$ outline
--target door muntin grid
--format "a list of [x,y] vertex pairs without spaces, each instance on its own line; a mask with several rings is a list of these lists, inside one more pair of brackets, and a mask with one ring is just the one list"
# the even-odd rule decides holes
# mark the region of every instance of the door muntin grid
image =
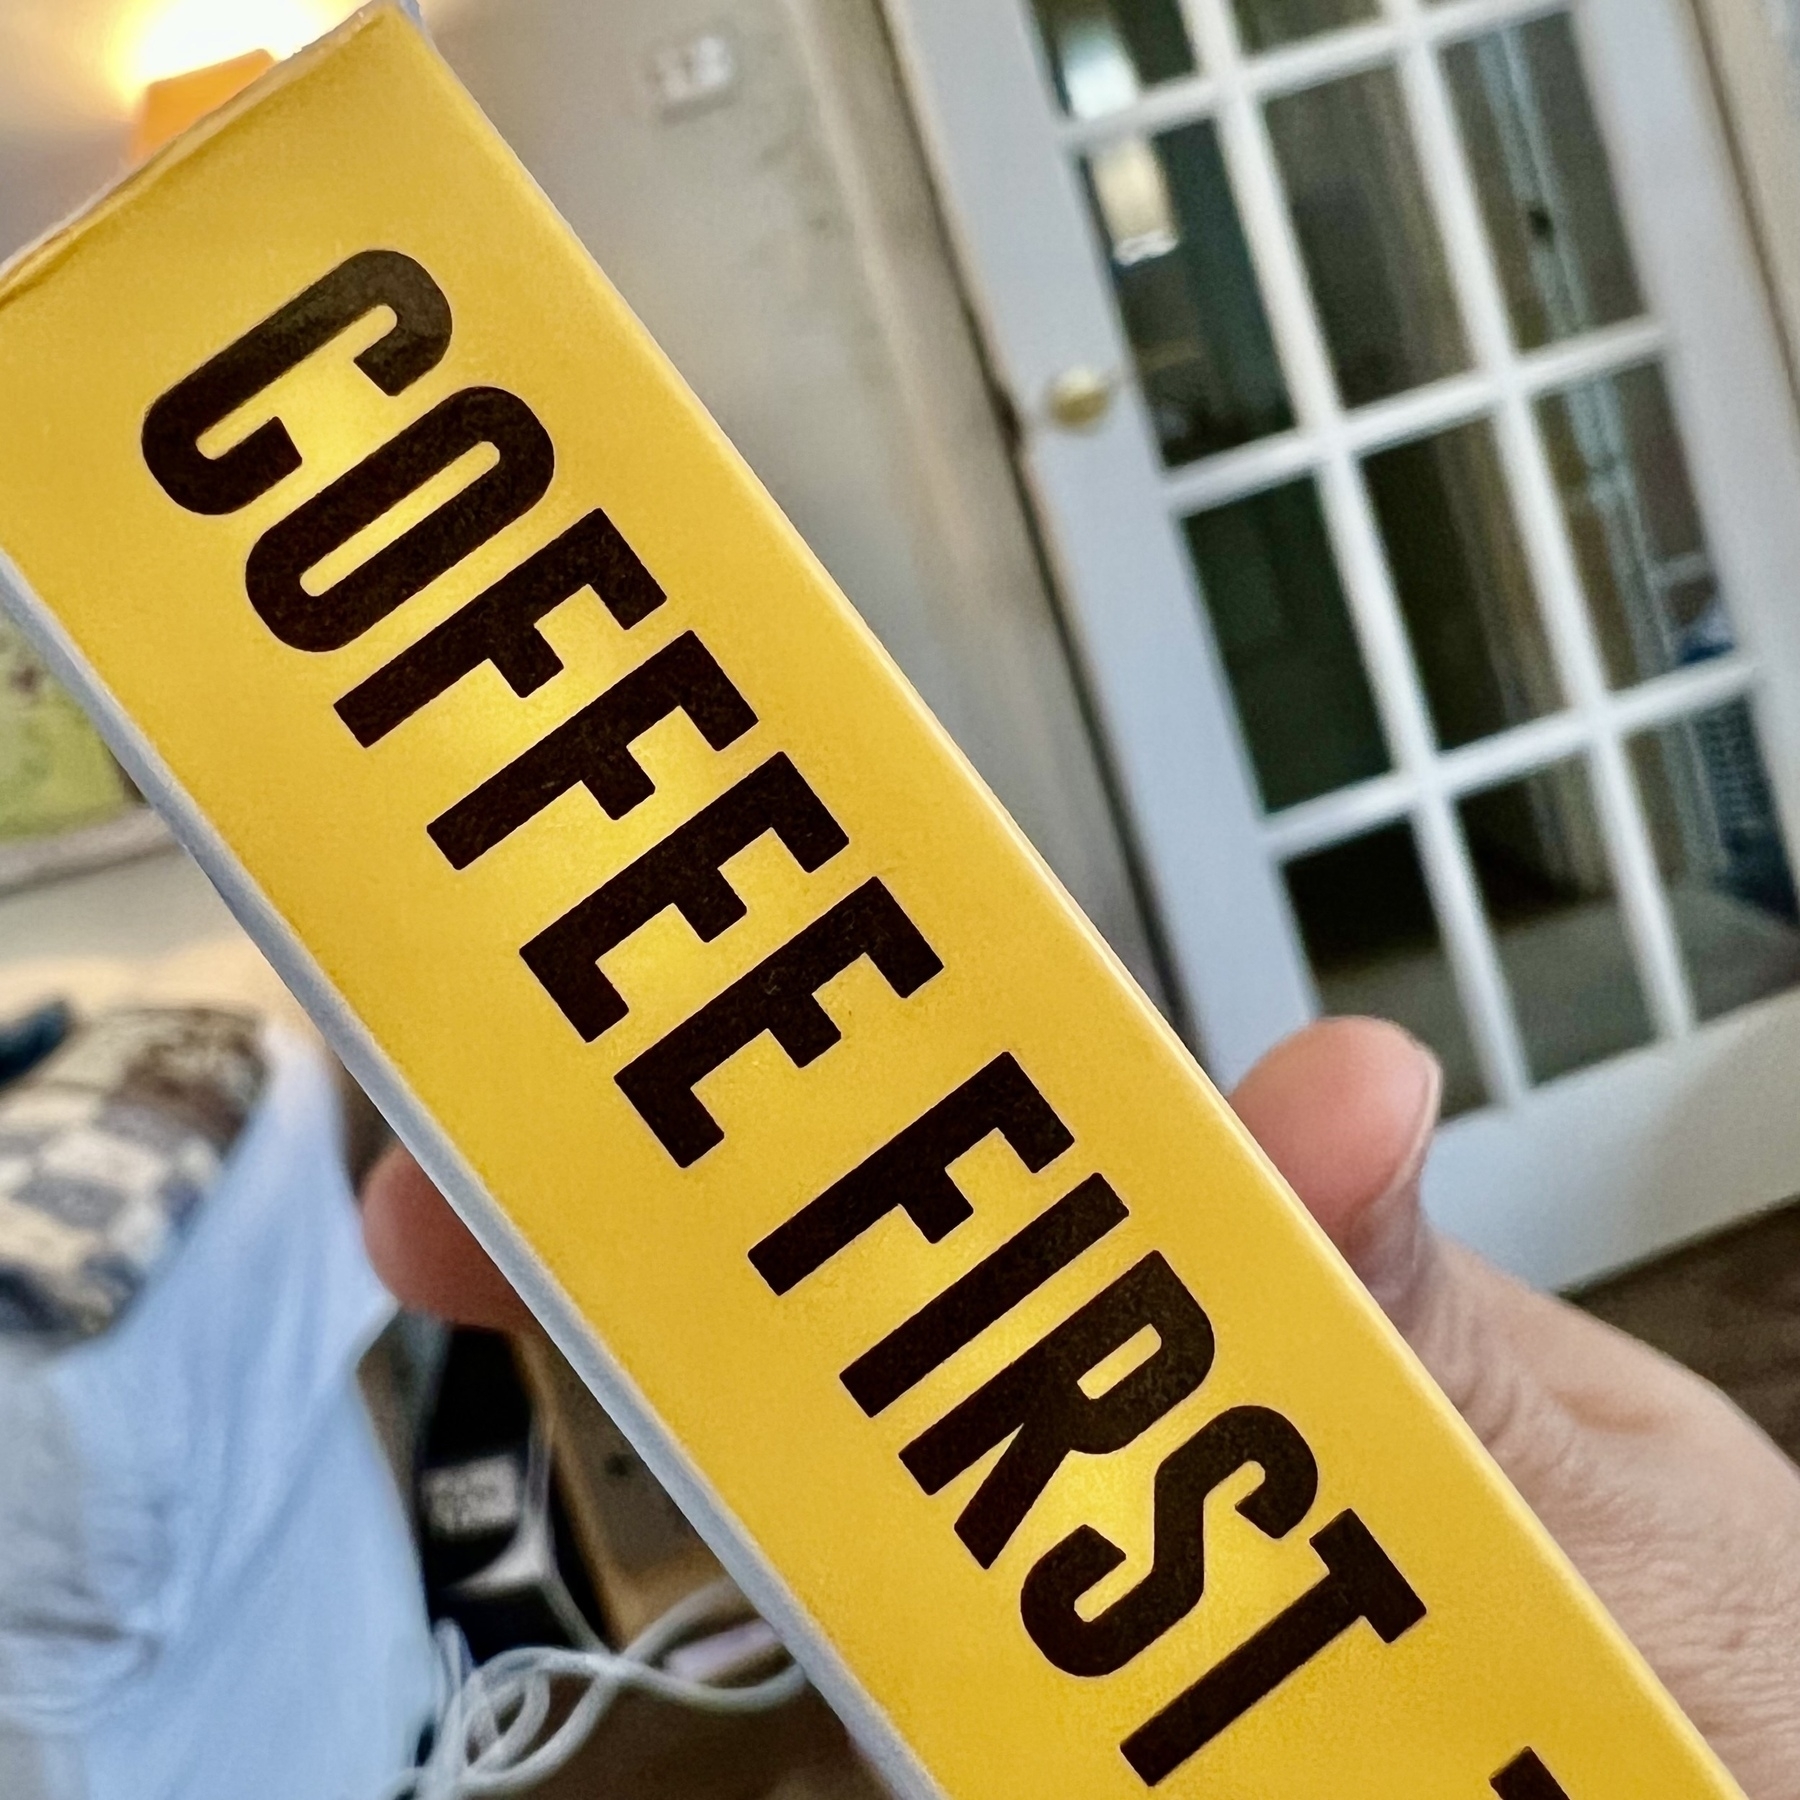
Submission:
[[[1184,531],[1265,811],[1265,836],[1321,1006],[1399,1015],[1444,1056],[1455,1106],[1516,1101],[1535,1086],[1800,983],[1800,917],[1750,700],[1756,670],[1738,651],[1660,364],[1669,349],[1645,305],[1581,64],[1573,0],[1383,0],[1380,6],[1252,8],[1242,0],[1185,0],[1191,68],[1105,112],[1071,109],[1063,140],[1083,174],[1166,468],[1167,504]],[[1188,368],[1210,363],[1263,397],[1210,434],[1158,407],[1181,360],[1126,303],[1122,272],[1185,256]],[[1241,274],[1211,295],[1169,180],[1171,151],[1203,134],[1213,176],[1208,208]],[[1093,171],[1135,165],[1139,213],[1130,233]],[[1344,912],[1364,894],[1370,920],[1326,917],[1334,877]],[[1322,570],[1292,567],[1309,534],[1327,546]],[[1285,554],[1292,617],[1269,571]],[[1219,349],[1235,339],[1255,352],[1236,366]],[[1232,538],[1259,547],[1232,573]],[[1391,925],[1385,1005],[1378,946]]]

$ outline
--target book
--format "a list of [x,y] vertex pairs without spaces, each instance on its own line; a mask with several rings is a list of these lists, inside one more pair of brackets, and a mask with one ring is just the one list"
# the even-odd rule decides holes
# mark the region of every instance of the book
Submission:
[[0,540],[8,605],[605,1406],[902,1794],[975,1800],[1180,1794],[1606,1800],[1737,1791],[1163,1023],[1026,843],[435,53],[395,6],[375,5],[196,127],[0,280]]

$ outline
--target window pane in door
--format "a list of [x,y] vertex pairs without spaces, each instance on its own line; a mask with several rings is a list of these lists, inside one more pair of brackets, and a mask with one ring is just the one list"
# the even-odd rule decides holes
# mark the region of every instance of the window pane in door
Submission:
[[1445,748],[1466,744],[1557,709],[1561,696],[1491,424],[1482,421],[1374,455],[1364,465],[1402,611],[1440,742]]
[[1141,383],[1166,463],[1181,464],[1293,426],[1293,414],[1214,126],[1203,122],[1155,138],[1127,137],[1096,151],[1086,162],[1089,192],[1110,260],[1113,281]]
[[1462,370],[1468,363],[1467,346],[1438,231],[1425,191],[1396,74],[1387,67],[1271,101],[1267,115],[1293,218],[1344,401],[1357,406]]
[[1643,735],[1632,742],[1631,754],[1700,1017],[1709,1019],[1800,984],[1800,906],[1751,710],[1741,700]]
[[1447,1116],[1484,1104],[1486,1094],[1409,823],[1400,823],[1295,860],[1285,868],[1287,889],[1325,1013],[1385,1017],[1405,1027],[1435,1052],[1444,1067]]
[[1329,542],[1316,486],[1304,480],[1186,520],[1187,537],[1264,805],[1271,812],[1387,772],[1390,761]]
[[1067,112],[1080,119],[1096,118],[1132,105],[1148,87],[1196,72],[1196,62],[1182,19],[1178,0],[1034,0],[1034,7],[1060,100]]
[[1682,442],[1662,371],[1650,364],[1580,385],[1540,402],[1540,417],[1610,682],[1620,688],[1726,653],[1736,647],[1736,633],[1723,601],[1689,476]]
[[1258,51],[1377,17],[1377,0],[1233,0],[1242,45],[1249,51]]
[[1535,1080],[1544,1082],[1650,1042],[1653,1030],[1596,814],[1586,765],[1574,760],[1467,799],[1460,807],[1463,829],[1511,993],[1528,1062]]
[[1529,349],[1632,317],[1643,310],[1635,269],[1615,199],[1608,161],[1591,106],[1571,20],[1565,12],[1457,44],[1443,58],[1519,344]]

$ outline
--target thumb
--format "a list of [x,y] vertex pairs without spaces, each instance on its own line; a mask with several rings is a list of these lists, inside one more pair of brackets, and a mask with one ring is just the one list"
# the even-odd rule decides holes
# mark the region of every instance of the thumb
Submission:
[[[1566,1452],[1567,1421],[1545,1406],[1527,1378],[1531,1354],[1519,1355],[1509,1327],[1531,1323],[1558,1333],[1564,1309],[1526,1292],[1458,1246],[1438,1239],[1419,1203],[1421,1176],[1438,1120],[1442,1075],[1432,1054],[1398,1026],[1378,1020],[1349,1018],[1321,1022],[1283,1043],[1254,1068],[1232,1098],[1237,1113],[1453,1402],[1520,1483],[1530,1486],[1537,1462],[1556,1463]],[[1539,1307],[1552,1316],[1529,1318]]]
[[1253,1069],[1232,1098],[1235,1110],[1451,1399],[1532,1498],[1546,1476],[1571,1467],[1568,1440],[1572,1426],[1625,1423],[1667,1399],[1675,1370],[1596,1322],[1521,1286],[1462,1247],[1440,1240],[1422,1213],[1419,1184],[1438,1114],[1442,1077],[1431,1053],[1397,1026],[1369,1019],[1337,1019],[1315,1025],[1280,1045]]
[[1439,1266],[1439,1250],[1419,1207],[1419,1182],[1438,1116],[1443,1078],[1434,1057],[1400,1027],[1370,1019],[1338,1019],[1315,1025],[1272,1051],[1246,1078],[1231,1100],[1236,1112],[1390,1317],[1407,1333],[1420,1317]]

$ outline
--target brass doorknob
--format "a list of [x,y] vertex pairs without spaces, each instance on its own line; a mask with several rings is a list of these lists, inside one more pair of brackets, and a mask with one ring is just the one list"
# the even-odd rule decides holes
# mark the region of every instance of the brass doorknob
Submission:
[[1046,395],[1046,410],[1052,422],[1060,428],[1069,431],[1088,431],[1103,421],[1110,409],[1118,384],[1115,374],[1085,366],[1077,366],[1063,372],[1051,382]]

